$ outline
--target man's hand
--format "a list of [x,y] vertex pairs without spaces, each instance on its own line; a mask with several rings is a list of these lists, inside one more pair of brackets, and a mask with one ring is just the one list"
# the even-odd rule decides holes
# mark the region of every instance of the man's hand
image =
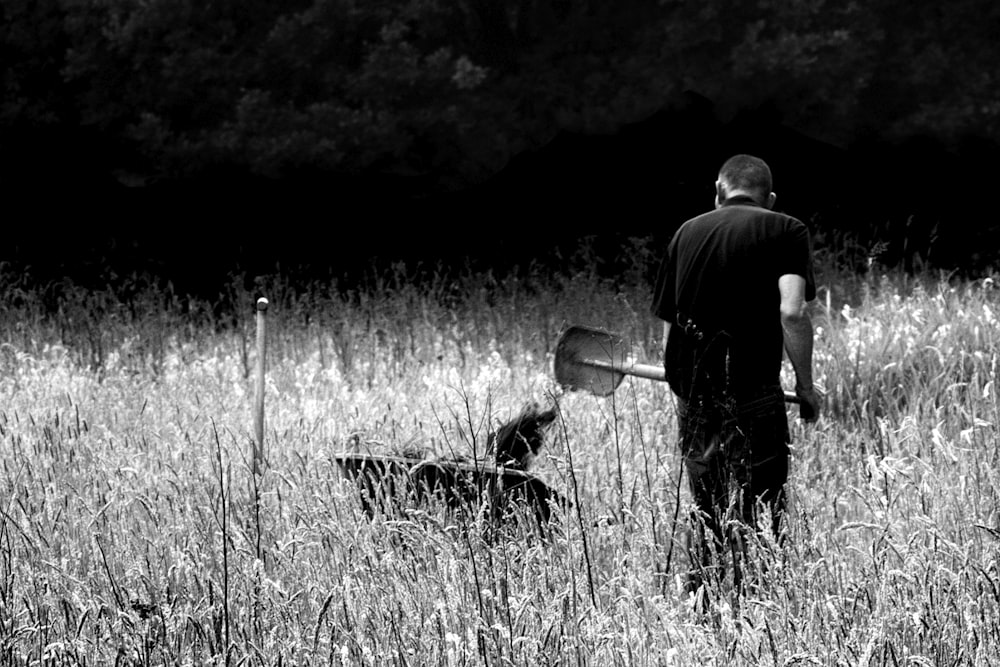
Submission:
[[818,418],[821,411],[820,399],[816,392],[813,388],[805,389],[796,386],[795,394],[801,399],[800,408],[800,418],[804,421],[810,423],[815,422]]

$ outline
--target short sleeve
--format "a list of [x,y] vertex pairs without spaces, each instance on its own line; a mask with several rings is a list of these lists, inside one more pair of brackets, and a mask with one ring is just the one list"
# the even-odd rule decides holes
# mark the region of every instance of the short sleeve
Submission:
[[816,293],[816,289],[810,236],[807,228],[801,221],[790,218],[784,231],[778,259],[779,275],[793,274],[801,276],[806,280],[805,300],[809,301],[814,300]]

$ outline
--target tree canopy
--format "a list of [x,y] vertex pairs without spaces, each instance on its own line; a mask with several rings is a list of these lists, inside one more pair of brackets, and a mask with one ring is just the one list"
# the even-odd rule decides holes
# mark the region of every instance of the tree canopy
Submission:
[[[47,216],[66,220],[59,235],[28,224],[15,230],[47,254],[58,237],[70,258],[91,245],[96,258],[145,234],[144,247],[189,260],[194,245],[208,261],[248,241],[239,219],[283,219],[290,256],[330,261],[331,244],[310,244],[314,208],[324,208],[323,229],[361,234],[366,249],[423,256],[426,248],[470,253],[469,219],[490,233],[475,243],[510,262],[563,235],[661,233],[710,204],[712,171],[728,153],[765,151],[778,162],[779,203],[814,226],[819,240],[845,239],[863,254],[884,246],[913,266],[932,256],[945,267],[964,262],[993,266],[1000,227],[982,214],[979,190],[991,187],[1000,145],[1000,96],[995,64],[1000,54],[1000,3],[966,0],[934,5],[893,0],[748,0],[742,4],[710,0],[249,0],[3,0],[0,14],[0,187],[37,208],[70,205]],[[78,225],[81,199],[90,196],[103,223],[123,226],[106,241],[92,238],[95,227]],[[252,195],[272,187],[277,208],[264,212]],[[273,261],[277,247],[271,237],[258,241],[259,255]],[[321,204],[288,209],[306,191]],[[194,203],[206,191],[218,201],[212,211]],[[218,242],[209,243],[202,220],[211,217]],[[341,261],[357,261],[361,253],[344,247]],[[412,223],[434,218],[435,229]]]
[[889,0],[861,3],[838,0],[753,0],[745,3],[675,0],[309,0],[276,3],[257,0],[6,0],[0,9],[0,56],[3,93],[0,112],[6,174],[19,169],[29,153],[44,161],[58,159],[44,149],[47,141],[89,152],[99,145],[101,166],[124,181],[140,183],[233,170],[269,177],[373,173],[399,178],[425,190],[458,189],[490,177],[519,152],[546,142],[560,129],[607,133],[667,106],[683,91],[694,91],[714,101],[723,114],[768,104],[794,127],[842,144],[865,138],[897,139],[921,133],[951,143],[972,135],[995,140],[1000,134],[995,35],[1000,33],[1000,5],[978,0],[931,5]]

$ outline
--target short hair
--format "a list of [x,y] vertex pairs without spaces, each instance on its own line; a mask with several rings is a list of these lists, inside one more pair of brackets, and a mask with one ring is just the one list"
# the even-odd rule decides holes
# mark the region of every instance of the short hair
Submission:
[[750,155],[740,154],[730,158],[724,163],[719,172],[719,179],[725,182],[730,188],[744,190],[758,194],[765,197],[771,193],[773,185],[771,171],[767,164],[761,159]]

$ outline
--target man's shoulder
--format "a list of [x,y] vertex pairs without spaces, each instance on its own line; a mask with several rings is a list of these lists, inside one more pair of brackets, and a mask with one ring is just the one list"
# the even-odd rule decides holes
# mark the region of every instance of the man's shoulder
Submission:
[[789,225],[804,225],[801,220],[783,211],[748,205],[741,206],[737,205],[720,209],[715,212],[731,211],[733,216],[752,218],[757,218],[775,221]]
[[798,218],[785,212],[773,210],[768,212],[786,224],[793,227],[800,227],[804,228],[806,227],[805,223]]
[[685,234],[703,233],[717,227],[733,223],[745,223],[749,226],[763,225],[767,229],[777,233],[808,233],[808,228],[801,220],[784,212],[771,210],[755,206],[735,206],[727,206],[703,213],[687,220],[678,227],[675,237]]
[[715,209],[701,214],[691,218],[682,223],[678,228],[675,237],[683,234],[716,226],[725,220],[725,216],[720,214],[724,211],[721,209]]
[[790,235],[795,236],[808,235],[808,227],[799,219],[785,212],[749,206],[731,208],[743,210],[734,211],[734,215],[740,217],[754,226],[761,225],[766,231],[768,236],[781,236]]

